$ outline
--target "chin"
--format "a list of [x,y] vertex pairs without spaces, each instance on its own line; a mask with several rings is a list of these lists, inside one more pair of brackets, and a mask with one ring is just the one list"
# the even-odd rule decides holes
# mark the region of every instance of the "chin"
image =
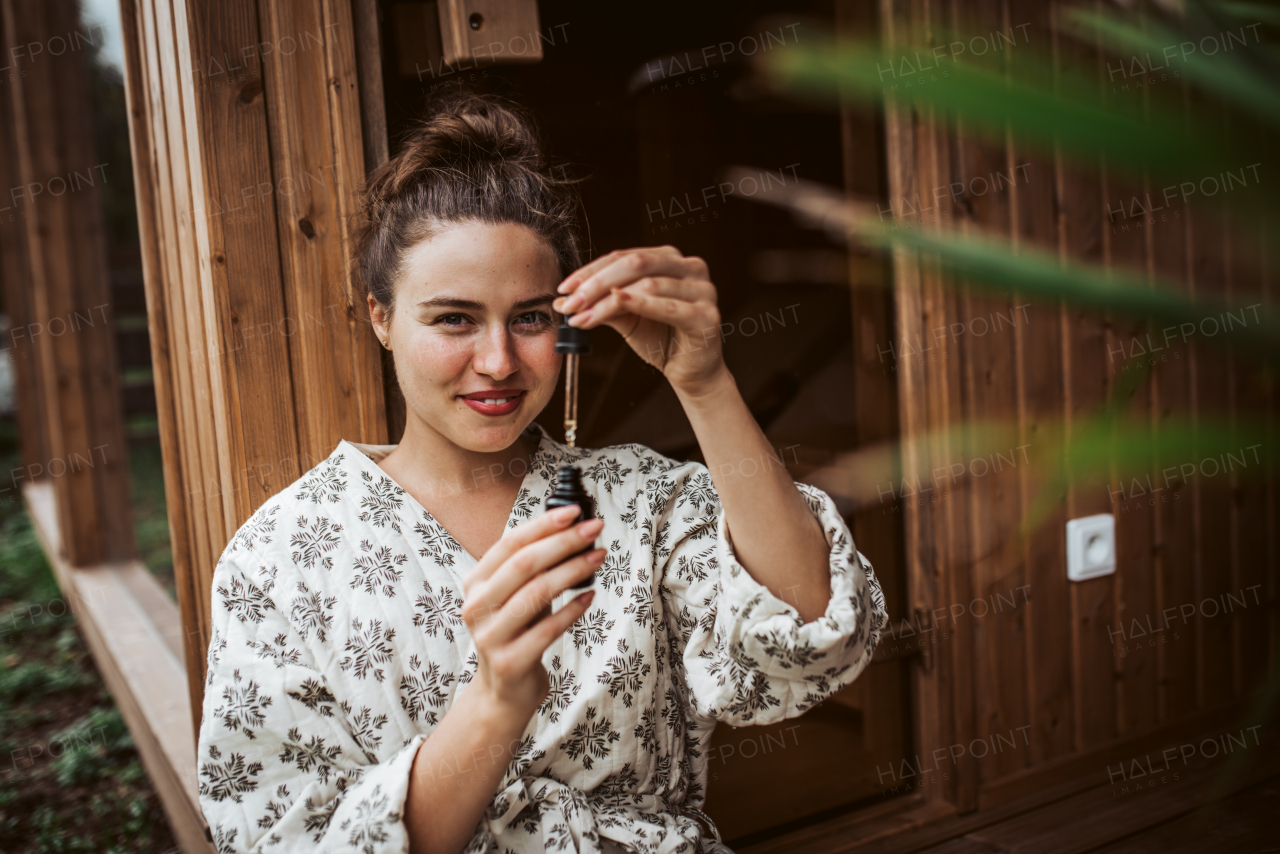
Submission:
[[486,424],[480,425],[466,424],[456,425],[450,436],[453,442],[466,450],[482,453],[498,452],[507,449],[516,441],[532,420],[531,418],[503,424]]

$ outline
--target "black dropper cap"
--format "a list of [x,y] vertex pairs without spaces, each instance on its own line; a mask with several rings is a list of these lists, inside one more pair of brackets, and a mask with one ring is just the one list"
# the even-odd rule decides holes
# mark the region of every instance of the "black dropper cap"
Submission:
[[[582,483],[581,471],[577,466],[567,465],[558,468],[554,488],[545,505],[545,510],[549,511],[568,505],[577,505],[581,511],[577,521],[583,521],[595,518],[594,500],[586,493]],[[595,578],[594,570],[588,577],[571,586],[571,589],[583,589],[591,586]],[[582,551],[589,551],[590,546]]]
[[569,326],[567,322],[569,315],[565,315],[557,331],[557,340],[554,351],[561,354],[586,354],[591,352],[590,343],[590,330]]

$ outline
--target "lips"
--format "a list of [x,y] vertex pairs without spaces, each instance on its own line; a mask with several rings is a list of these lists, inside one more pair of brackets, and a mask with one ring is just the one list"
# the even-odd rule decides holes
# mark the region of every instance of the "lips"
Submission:
[[519,407],[526,392],[519,389],[491,389],[459,396],[464,403],[475,411],[483,415],[493,417],[504,416],[512,413]]

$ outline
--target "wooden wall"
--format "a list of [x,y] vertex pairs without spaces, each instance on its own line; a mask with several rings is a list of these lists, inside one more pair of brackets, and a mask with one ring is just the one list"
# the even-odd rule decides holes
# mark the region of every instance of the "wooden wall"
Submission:
[[156,389],[178,597],[187,633],[185,656],[197,729],[209,629],[209,600],[213,567],[230,537],[258,506],[330,453],[340,439],[383,443],[386,429],[379,350],[362,306],[351,307],[343,284],[349,261],[353,191],[365,175],[352,14],[348,0],[283,0],[274,3],[123,0],[128,97]]
[[77,566],[132,557],[135,548],[129,500],[129,476],[120,405],[99,187],[105,177],[94,152],[84,54],[64,49],[64,55],[42,54],[41,46],[76,30],[78,10],[69,0],[54,0],[29,9],[12,0],[0,2],[0,49],[17,65],[5,73],[0,155],[8,196],[1,271],[11,307],[23,437],[39,437],[23,446],[24,472],[10,474],[10,489],[26,480],[46,480],[52,485],[58,520],[65,535],[59,545],[60,557]]
[[[1158,342],[1161,327],[1029,299],[995,299],[955,285],[928,263],[905,255],[895,258],[898,342],[935,341],[934,329],[965,329],[956,339],[946,333],[936,353],[898,360],[900,411],[908,465],[926,455],[966,466],[966,475],[904,500],[911,609],[943,609],[933,669],[915,671],[917,755],[969,744],[949,775],[923,775],[924,790],[965,810],[994,804],[1071,776],[1093,773],[1103,785],[1106,764],[1132,752],[1135,741],[1217,712],[1233,713],[1275,667],[1277,548],[1275,479],[1252,478],[1275,452],[1263,447],[1252,470],[1213,476],[1204,456],[1149,460],[1153,488],[1165,467],[1193,464],[1198,472],[1156,492],[1117,476],[1072,480],[1025,540],[1015,539],[1028,507],[1053,468],[1051,433],[1062,423],[1072,436],[1142,361],[1131,340],[1149,331]],[[1163,276],[1197,295],[1224,295],[1250,303],[1273,298],[1257,225],[1188,204],[1147,220],[1114,215],[1122,200],[1158,189],[1091,164],[1078,165],[1018,144],[986,144],[919,111],[889,107],[886,126],[890,200],[934,199],[933,188],[967,185],[957,197],[944,190],[935,215],[896,221],[908,227],[979,230],[1076,260]],[[1253,366],[1201,336],[1167,345],[1124,408],[1153,439],[1166,424],[1189,418],[1274,421],[1274,386]],[[1099,97],[1113,97],[1099,51],[1083,50],[1058,32],[1065,4],[1009,0],[882,0],[882,33],[888,45],[949,43],[949,31],[1012,34],[1020,47],[1004,47],[1008,73],[1017,75],[1020,58],[1080,59],[1099,72]],[[1098,513],[1116,515],[1118,566],[1116,574],[1077,583],[1065,578],[1065,520]],[[984,420],[1012,420],[1019,436],[1003,454],[1018,464],[973,465],[962,448],[920,438],[931,430]],[[1008,178],[999,193],[972,182],[998,172]],[[1140,115],[1147,94],[1135,87],[1121,94]],[[1215,617],[1214,599],[1232,609]]]

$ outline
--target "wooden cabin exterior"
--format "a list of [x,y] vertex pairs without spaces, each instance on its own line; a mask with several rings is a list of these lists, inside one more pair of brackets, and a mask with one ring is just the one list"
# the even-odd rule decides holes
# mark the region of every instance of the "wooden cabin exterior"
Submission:
[[[749,403],[794,475],[834,494],[886,590],[894,626],[871,668],[852,686],[794,722],[716,732],[707,809],[739,852],[913,851],[995,827],[1030,839],[1017,818],[1059,803],[1101,812],[1117,781],[1129,782],[1125,762],[1197,739],[1253,734],[1258,747],[1224,785],[1233,793],[1274,777],[1273,719],[1248,717],[1278,662],[1276,477],[1185,477],[1151,490],[1125,482],[1070,482],[1026,539],[1016,538],[1037,486],[1051,424],[1081,424],[1139,360],[1147,325],[1034,299],[997,299],[954,286],[925,260],[853,251],[724,185],[722,166],[746,163],[772,178],[816,180],[878,201],[890,227],[982,229],[1072,259],[1162,275],[1197,293],[1275,302],[1266,262],[1242,261],[1266,241],[1185,205],[1175,219],[1117,216],[1115,202],[1150,190],[1037,151],[976,141],[926,114],[841,103],[825,111],[757,92],[731,53],[773,49],[825,25],[842,36],[877,36],[888,46],[956,29],[1001,35],[1005,49],[1060,56],[1063,3],[1013,0],[750,1],[712,9],[664,1],[618,10],[579,0],[217,0],[120,0],[144,285],[177,591],[174,603],[139,562],[132,542],[117,349],[108,325],[15,342],[27,504],[110,690],[122,709],[184,852],[213,850],[196,800],[196,741],[209,635],[210,582],[217,557],[244,519],[345,440],[395,443],[405,418],[388,362],[345,288],[356,192],[366,172],[387,158],[431,91],[460,83],[504,90],[535,109],[559,159],[581,175],[593,251],[666,242],[707,259],[722,296],[727,358]],[[0,273],[15,322],[51,325],[109,301],[99,218],[90,188],[28,206],[21,228],[0,228]],[[72,62],[35,62],[0,89],[0,178],[18,188],[92,164],[83,76]],[[698,453],[671,391],[617,341],[603,333],[583,367],[583,444],[638,441],[677,457]],[[1275,423],[1274,387],[1251,385],[1239,357],[1194,337],[1166,344],[1160,369],[1134,386],[1131,403],[1156,436],[1168,420],[1207,414]],[[1101,513],[1115,514],[1119,562],[1115,575],[1073,583],[1065,575],[1066,520]],[[76,30],[73,0],[0,0],[5,52]],[[869,499],[858,452],[901,441],[905,459],[957,461],[968,474],[927,483],[885,480]],[[1000,419],[1015,424],[1018,438],[978,472],[945,428]],[[1154,806],[1107,818],[1112,839],[1178,818],[1209,796],[1207,783]],[[1269,448],[1241,465],[1272,466]],[[557,435],[555,400],[541,419]],[[1187,779],[1219,779],[1212,763]]]

